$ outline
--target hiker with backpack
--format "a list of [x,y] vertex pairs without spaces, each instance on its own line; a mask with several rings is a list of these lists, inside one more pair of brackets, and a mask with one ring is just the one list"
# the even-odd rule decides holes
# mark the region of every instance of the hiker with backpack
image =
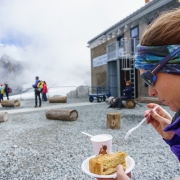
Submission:
[[39,83],[41,83],[41,81],[40,81],[38,76],[36,76],[35,79],[36,80],[34,85],[31,86],[34,88],[35,94],[35,106],[33,107],[37,108],[38,106],[37,107],[38,101],[38,97],[39,99],[39,107],[41,107],[41,98],[40,94],[42,90],[40,87]]
[[8,101],[9,99],[9,94],[8,87],[9,89],[8,84],[9,83],[4,83],[4,91],[6,95],[7,99]]
[[4,91],[4,85],[2,83],[0,86],[0,102],[3,101]]

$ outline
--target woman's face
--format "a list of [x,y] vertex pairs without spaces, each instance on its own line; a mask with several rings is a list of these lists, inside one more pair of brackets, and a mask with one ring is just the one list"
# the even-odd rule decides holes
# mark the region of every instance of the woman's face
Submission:
[[[180,107],[180,76],[176,75],[167,74],[159,72],[156,75],[156,81],[154,85],[155,86],[150,87],[149,85],[148,90],[148,92],[150,96],[155,96],[165,105],[169,106],[169,107],[171,110],[176,112]],[[141,69],[140,70],[140,74],[144,73],[146,71]]]

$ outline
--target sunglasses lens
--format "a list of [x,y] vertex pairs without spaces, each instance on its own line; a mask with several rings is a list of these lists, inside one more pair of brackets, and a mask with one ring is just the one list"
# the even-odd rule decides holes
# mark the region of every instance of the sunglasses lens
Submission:
[[153,86],[156,80],[156,76],[155,76],[149,71],[144,72],[141,76],[141,77],[145,82],[148,86]]

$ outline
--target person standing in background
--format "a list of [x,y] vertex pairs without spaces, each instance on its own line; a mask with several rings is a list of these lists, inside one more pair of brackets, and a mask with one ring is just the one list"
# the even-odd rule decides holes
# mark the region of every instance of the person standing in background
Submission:
[[0,84],[0,103],[2,99],[1,96],[1,92],[2,88]]
[[9,95],[8,88],[8,84],[6,83],[4,83],[5,86],[4,91],[6,94],[7,100],[9,100]]
[[37,105],[37,96],[39,99],[39,106],[40,108],[41,106],[41,98],[40,93],[42,92],[38,91],[38,90],[37,86],[39,82],[39,78],[37,75],[35,78],[36,80],[34,85],[31,86],[34,88],[35,94],[35,108],[39,107],[38,106]]
[[46,82],[44,80],[44,85],[42,91],[42,99],[43,101],[47,101],[47,97],[46,94],[48,91]]
[[4,91],[4,85],[2,83],[0,86],[0,102],[3,101]]

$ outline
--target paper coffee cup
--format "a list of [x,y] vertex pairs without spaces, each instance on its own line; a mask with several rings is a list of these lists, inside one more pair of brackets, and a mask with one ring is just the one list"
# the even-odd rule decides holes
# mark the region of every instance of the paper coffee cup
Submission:
[[97,135],[90,138],[92,139],[90,139],[92,143],[94,152],[95,155],[104,154],[108,154],[112,152],[112,139],[113,137],[111,135],[107,134],[99,134],[101,135]]

